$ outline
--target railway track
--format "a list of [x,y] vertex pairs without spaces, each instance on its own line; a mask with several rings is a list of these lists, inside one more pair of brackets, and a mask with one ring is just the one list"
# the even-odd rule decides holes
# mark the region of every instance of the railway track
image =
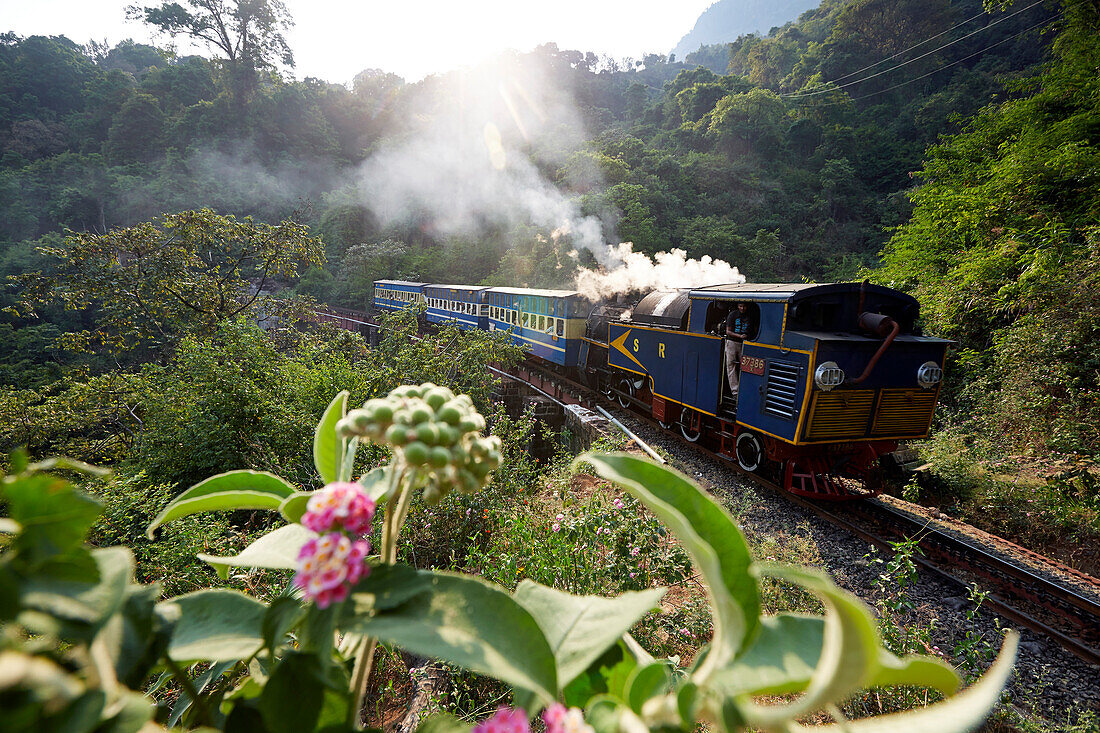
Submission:
[[[687,446],[725,464],[752,481],[775,492],[821,518],[865,540],[884,552],[893,553],[892,542],[918,537],[922,555],[916,555],[913,560],[946,583],[965,589],[975,582],[988,593],[983,604],[1014,623],[1048,637],[1089,664],[1100,666],[1100,602],[971,540],[962,539],[930,523],[928,519],[893,506],[880,499],[867,499],[843,503],[843,514],[834,502],[821,502],[789,493],[762,475],[745,472],[729,458],[667,430],[666,434]],[[630,416],[663,430],[647,413],[649,405],[632,395],[620,392],[604,393],[557,373],[526,363],[507,373],[489,367],[497,374],[520,382],[558,403],[591,406],[599,404],[631,410]],[[1095,588],[1100,598],[1100,580],[997,537],[996,544],[1013,547],[1017,554],[1027,556],[1035,563],[1076,578],[1079,583]],[[332,321],[339,327],[357,330],[366,323],[360,314],[352,313],[316,313],[320,320]]]
[[[983,605],[1015,624],[1048,637],[1089,664],[1100,666],[1100,602],[1067,585],[1062,584],[970,539],[963,539],[931,523],[927,518],[892,505],[880,499],[865,499],[842,503],[823,502],[791,494],[759,474],[745,472],[727,456],[720,455],[699,442],[690,442],[670,431],[666,434],[792,501],[817,516],[865,540],[886,553],[893,553],[892,543],[916,537],[922,554],[914,555],[914,561],[944,582],[965,589],[974,583],[988,593]],[[509,373],[493,370],[498,374],[524,383],[538,392],[562,404],[574,404],[591,407],[601,403],[614,408],[645,407],[644,403],[628,394],[613,392],[610,396],[556,373],[550,373],[526,364]],[[1100,598],[1100,580],[996,537],[998,544],[1016,547],[1019,553],[1055,571],[1074,576],[1078,582],[1095,587]],[[632,409],[631,417],[659,428],[657,421]]]

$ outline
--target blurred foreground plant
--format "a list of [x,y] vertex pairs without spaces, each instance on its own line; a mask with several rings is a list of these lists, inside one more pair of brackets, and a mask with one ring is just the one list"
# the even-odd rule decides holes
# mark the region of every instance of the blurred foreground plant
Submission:
[[[147,529],[199,512],[239,509],[277,510],[287,522],[232,557],[199,556],[225,576],[231,566],[295,571],[283,595],[268,604],[227,588],[198,591],[151,605],[155,588],[104,583],[107,571],[52,588],[49,604],[34,586],[43,570],[77,563],[90,574],[89,557],[128,556],[126,548],[88,552],[80,547],[89,510],[56,513],[51,522],[66,529],[61,540],[38,540],[37,493],[5,479],[4,496],[12,515],[0,528],[16,536],[0,560],[4,599],[5,642],[29,659],[43,645],[27,636],[51,628],[45,621],[68,613],[67,598],[110,596],[88,640],[88,653],[72,664],[103,699],[138,710],[139,695],[119,692],[120,673],[103,689],[107,661],[137,652],[143,666],[127,667],[126,683],[137,689],[147,674],[163,670],[162,683],[174,677],[183,692],[171,713],[158,717],[170,725],[213,726],[228,731],[343,731],[358,728],[374,652],[379,641],[495,678],[513,687],[513,702],[474,730],[522,733],[539,710],[551,733],[605,733],[667,729],[693,731],[702,722],[722,730],[796,730],[798,720],[823,710],[836,721],[835,729],[965,731],[979,725],[999,698],[1014,657],[1017,637],[1010,633],[998,660],[974,686],[932,707],[876,718],[845,722],[837,705],[862,688],[916,684],[955,694],[960,682],[956,671],[941,660],[923,656],[897,657],[883,647],[869,607],[815,570],[753,561],[741,532],[726,511],[682,474],[625,454],[586,454],[578,458],[640,501],[679,539],[707,583],[714,634],[689,669],[648,655],[628,630],[658,603],[665,590],[647,589],[610,598],[573,595],[524,579],[513,593],[471,575],[413,569],[395,562],[398,540],[414,493],[434,502],[450,491],[473,492],[485,485],[501,457],[499,439],[480,437],[486,424],[467,398],[427,383],[403,387],[348,413],[343,392],[330,404],[315,433],[313,459],[326,488],[304,493],[273,474],[239,470],[208,478],[177,497]],[[0,677],[0,703],[15,699],[29,727],[80,696],[51,686],[24,661],[21,675]],[[759,580],[766,577],[802,586],[823,601],[826,615],[761,615]],[[351,482],[356,448],[364,438],[391,446],[393,461]],[[145,601],[138,628],[158,632],[126,640],[128,593]],[[445,715],[424,721],[425,731],[464,731],[470,726]],[[137,730],[126,726],[103,727],[102,715],[78,719],[68,730]],[[381,506],[380,554],[368,556],[370,527]],[[82,637],[42,637],[55,655]],[[148,722],[152,709],[144,701],[133,721]],[[67,488],[66,501],[80,507],[85,500]],[[780,701],[763,705],[763,695]]]

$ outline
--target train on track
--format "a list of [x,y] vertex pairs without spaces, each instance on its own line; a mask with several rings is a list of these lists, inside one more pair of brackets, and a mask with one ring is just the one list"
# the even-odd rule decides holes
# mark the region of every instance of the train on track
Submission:
[[[896,450],[900,441],[927,437],[938,398],[948,340],[921,335],[918,325],[919,303],[906,293],[867,283],[799,284],[736,284],[654,291],[634,302],[593,302],[572,291],[438,284],[382,280],[374,282],[374,309],[383,313],[410,307],[423,308],[425,325],[452,323],[460,328],[509,332],[515,343],[528,347],[528,359],[652,416],[664,429],[677,430],[690,442],[702,441],[746,471],[767,475],[792,493],[827,499],[845,499],[876,494],[882,489],[881,459]],[[735,308],[747,322],[737,360],[727,360],[727,320]],[[738,371],[732,380],[726,367]]]

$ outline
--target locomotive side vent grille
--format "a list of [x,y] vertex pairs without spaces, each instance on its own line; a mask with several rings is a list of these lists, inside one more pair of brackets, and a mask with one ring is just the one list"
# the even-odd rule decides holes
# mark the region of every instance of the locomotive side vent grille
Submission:
[[928,432],[936,403],[937,391],[905,389],[883,390],[872,428],[872,435],[887,435],[901,437],[924,437]]
[[865,436],[873,405],[875,394],[875,390],[839,390],[830,392],[815,392],[806,431],[806,438],[811,440],[860,438]]
[[799,382],[800,368],[798,364],[770,361],[768,365],[764,410],[766,414],[786,419],[793,419],[796,412],[796,400]]

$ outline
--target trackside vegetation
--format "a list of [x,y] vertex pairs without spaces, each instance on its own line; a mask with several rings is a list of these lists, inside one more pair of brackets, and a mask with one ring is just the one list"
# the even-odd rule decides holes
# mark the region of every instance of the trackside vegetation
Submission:
[[[934,656],[895,656],[883,647],[870,609],[816,570],[755,560],[730,514],[674,470],[622,453],[589,453],[578,458],[652,512],[673,534],[705,580],[713,635],[691,665],[652,657],[629,631],[665,594],[657,587],[606,597],[575,595],[526,579],[511,591],[470,574],[415,569],[396,561],[400,535],[414,496],[435,503],[452,490],[474,497],[501,459],[498,440],[479,436],[485,423],[468,398],[429,383],[398,388],[348,413],[346,391],[330,403],[313,436],[314,466],[323,488],[304,492],[270,472],[236,471],[214,475],[174,498],[149,525],[148,533],[187,516],[214,511],[265,510],[276,516],[275,526],[234,556],[200,555],[225,578],[233,567],[294,572],[281,591],[267,601],[227,588],[210,588],[158,601],[159,586],[135,584],[133,555],[127,547],[89,548],[83,542],[102,507],[56,474],[60,471],[97,472],[74,460],[30,464],[19,454],[0,485],[10,513],[0,528],[8,538],[0,570],[4,591],[4,703],[18,731],[58,725],[73,730],[137,731],[150,721],[233,730],[356,730],[379,641],[494,678],[511,690],[511,700],[492,719],[517,731],[540,709],[550,730],[566,719],[597,731],[692,729],[704,722],[724,730],[787,730],[792,722],[823,709],[839,730],[969,730],[982,720],[999,698],[1015,657],[1016,635],[1008,634],[1001,654],[985,676],[960,693],[956,670]],[[946,696],[943,701],[919,710],[848,722],[836,705],[863,687],[927,686]],[[767,577],[798,585],[819,599],[826,613],[761,615],[760,582]],[[352,483],[357,447],[367,435],[388,446],[393,457]],[[471,726],[453,717],[433,716],[421,723],[425,730],[463,731]],[[179,693],[170,712],[153,701],[168,684]]]

